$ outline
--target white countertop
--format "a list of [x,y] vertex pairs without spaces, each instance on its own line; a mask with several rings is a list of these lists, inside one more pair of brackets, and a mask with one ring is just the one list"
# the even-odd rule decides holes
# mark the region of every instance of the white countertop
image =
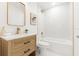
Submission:
[[33,35],[37,35],[34,33],[23,33],[25,34],[21,34],[9,35],[0,36],[0,38],[7,40],[13,40],[18,38],[25,37]]

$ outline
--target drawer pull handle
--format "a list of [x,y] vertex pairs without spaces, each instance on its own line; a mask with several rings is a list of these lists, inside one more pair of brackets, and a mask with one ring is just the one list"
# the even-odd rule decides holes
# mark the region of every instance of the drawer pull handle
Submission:
[[29,41],[25,42],[23,43],[26,44],[30,43],[30,41]]
[[23,52],[26,53],[31,50],[29,49]]

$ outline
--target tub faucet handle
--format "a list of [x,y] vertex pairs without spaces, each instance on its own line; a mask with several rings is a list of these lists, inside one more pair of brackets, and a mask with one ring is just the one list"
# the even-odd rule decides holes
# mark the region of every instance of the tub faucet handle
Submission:
[[43,35],[43,32],[41,32],[41,35]]
[[79,38],[79,35],[77,35],[77,38]]

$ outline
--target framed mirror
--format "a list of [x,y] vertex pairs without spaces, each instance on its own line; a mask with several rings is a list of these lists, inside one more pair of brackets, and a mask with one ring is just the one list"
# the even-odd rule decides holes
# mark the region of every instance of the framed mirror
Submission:
[[19,2],[8,2],[7,5],[7,23],[8,25],[21,26],[25,26],[25,5],[23,3]]

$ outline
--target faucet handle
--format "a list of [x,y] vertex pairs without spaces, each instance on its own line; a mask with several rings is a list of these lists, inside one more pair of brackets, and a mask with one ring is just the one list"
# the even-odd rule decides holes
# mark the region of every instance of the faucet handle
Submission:
[[41,32],[41,35],[43,35],[43,32]]
[[17,29],[16,34],[18,34],[20,33],[20,28],[18,26],[17,28],[16,31]]
[[79,35],[77,35],[77,38],[79,38]]

